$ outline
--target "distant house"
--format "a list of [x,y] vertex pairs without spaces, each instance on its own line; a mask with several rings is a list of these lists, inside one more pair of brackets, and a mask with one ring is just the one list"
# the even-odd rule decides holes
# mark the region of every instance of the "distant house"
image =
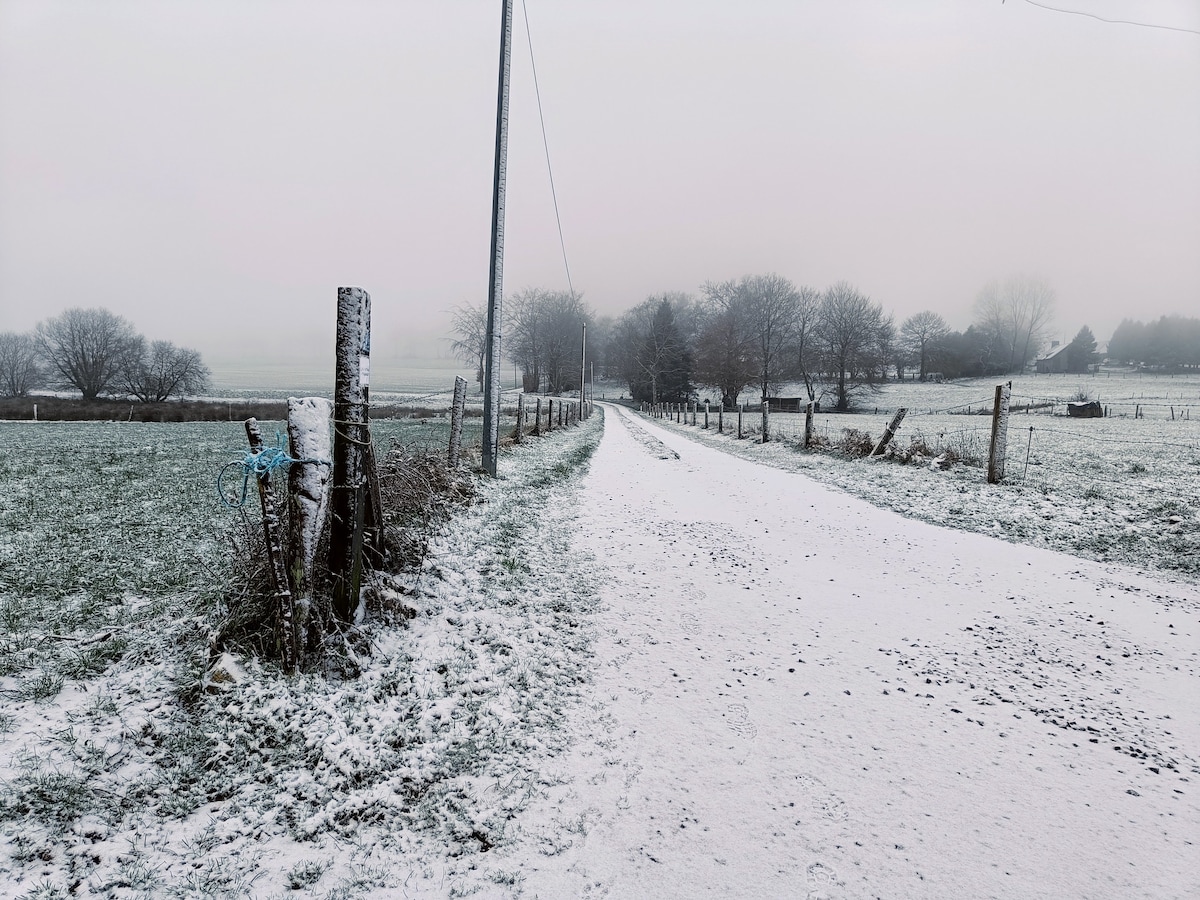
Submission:
[[1052,341],[1050,350],[1043,356],[1036,360],[1036,372],[1040,374],[1067,373],[1069,364],[1068,344],[1062,344],[1058,341]]

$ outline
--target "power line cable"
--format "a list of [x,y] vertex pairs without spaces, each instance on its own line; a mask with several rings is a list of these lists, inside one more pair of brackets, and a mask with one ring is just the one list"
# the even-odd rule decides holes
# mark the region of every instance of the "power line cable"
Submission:
[[1028,4],[1044,10],[1066,14],[1077,15],[1094,19],[1107,24],[1118,24],[1157,29],[1200,35],[1200,30],[1181,27],[1127,20],[1105,18],[1090,12],[1066,9],[1050,6],[1030,0],[1023,0]]
[[568,261],[552,169],[550,155],[534,55],[530,26],[525,0],[522,0],[522,9],[530,55],[535,90],[549,178],[558,231],[568,285],[573,299],[575,296]]

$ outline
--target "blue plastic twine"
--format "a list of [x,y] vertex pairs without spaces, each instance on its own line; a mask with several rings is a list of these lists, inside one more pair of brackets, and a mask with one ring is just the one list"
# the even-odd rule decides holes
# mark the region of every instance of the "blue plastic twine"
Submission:
[[[277,447],[266,447],[256,452],[246,451],[242,459],[228,463],[219,472],[216,485],[219,498],[224,505],[231,509],[238,509],[244,506],[248,492],[250,476],[260,479],[268,476],[271,472],[298,463],[311,463],[323,465],[331,465],[328,461],[308,458],[300,459],[291,457],[283,446],[282,437],[277,433]],[[225,489],[226,480],[233,469],[241,469],[242,483],[239,496],[234,497],[232,492],[227,496]]]

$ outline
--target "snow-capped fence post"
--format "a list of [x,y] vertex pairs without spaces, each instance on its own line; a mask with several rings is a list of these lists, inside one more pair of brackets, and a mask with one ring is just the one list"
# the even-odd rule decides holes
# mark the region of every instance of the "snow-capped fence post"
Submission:
[[460,457],[463,420],[465,410],[466,380],[460,376],[456,376],[451,411],[451,422],[448,452],[448,462],[449,468],[454,469],[458,468]]
[[332,582],[333,612],[343,622],[352,621],[359,606],[366,497],[366,448],[370,441],[367,417],[370,335],[370,297],[362,288],[338,287],[333,454],[329,567]]
[[762,432],[762,443],[768,443],[770,440],[769,417],[769,401],[764,398],[761,402]]
[[899,427],[906,415],[907,408],[899,408],[885,429],[879,441],[867,458],[873,458],[882,454],[890,443]]
[[803,442],[804,449],[810,449],[812,441],[813,424],[814,406],[814,402],[810,400],[806,405],[805,418],[804,443]]
[[288,398],[287,426],[290,456],[299,461],[291,464],[288,473],[288,494],[290,531],[288,543],[288,565],[293,593],[294,629],[296,637],[296,663],[300,666],[312,623],[314,564],[318,544],[329,516],[331,443],[330,426],[333,405],[327,398]]
[[709,402],[706,398],[705,402],[704,413],[704,423],[703,427],[705,431],[709,429]]
[[[296,671],[298,660],[295,612],[284,556],[278,512],[270,484],[270,469],[255,476],[263,513],[263,525],[268,563],[274,589],[275,610],[274,621],[274,633],[281,664],[286,672],[292,673]],[[244,423],[251,451],[256,454],[263,452],[264,444],[256,417],[251,417]]]
[[990,485],[998,483],[1004,478],[1006,445],[1011,393],[1011,381],[1004,385],[996,385],[988,463],[987,481]]
[[525,425],[525,414],[524,395],[522,392],[518,397],[516,417],[516,428],[514,434],[514,443],[520,443],[523,441]]
[[739,403],[738,408],[738,414],[737,437],[739,440],[744,438],[743,425],[744,403]]

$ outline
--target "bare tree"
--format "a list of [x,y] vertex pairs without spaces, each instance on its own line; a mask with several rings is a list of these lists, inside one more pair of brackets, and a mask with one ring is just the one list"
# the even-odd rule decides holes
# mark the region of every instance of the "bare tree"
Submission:
[[886,365],[887,355],[882,339],[891,331],[890,319],[883,314],[882,308],[846,282],[839,282],[825,291],[822,297],[815,337],[819,345],[824,369],[834,378],[836,407],[840,411],[847,411],[856,392],[873,381],[880,365]]
[[729,282],[719,285],[705,285],[708,305],[695,341],[695,372],[698,383],[714,388],[720,392],[723,406],[728,409],[736,406],[738,395],[757,379],[753,338],[748,329],[734,290],[728,288],[734,283]]
[[820,315],[821,295],[816,289],[808,286],[800,286],[796,292],[790,351],[792,367],[803,383],[809,400],[815,400],[816,374],[820,366],[816,335]]
[[36,343],[31,335],[8,332],[0,334],[0,395],[11,397],[23,397],[43,383],[44,375],[39,361]]
[[901,326],[901,344],[912,359],[917,361],[920,380],[924,381],[930,370],[929,366],[936,360],[940,347],[950,333],[950,329],[943,317],[934,312],[927,310],[913,315],[906,319]]
[[762,400],[768,399],[771,387],[784,380],[790,368],[787,349],[794,333],[798,292],[790,280],[773,274],[746,276],[735,282],[706,283],[703,290],[711,308],[732,311],[740,322],[740,331],[749,345]]
[[117,382],[128,354],[137,349],[140,338],[128,321],[102,308],[71,308],[56,317],[41,321],[35,328],[34,339],[42,356],[49,366],[51,379],[60,386],[79,390],[85,400],[93,400]]
[[457,337],[451,340],[450,348],[452,353],[465,364],[474,366],[480,393],[484,388],[484,369],[487,345],[487,309],[472,303],[454,308],[451,325]]
[[540,289],[528,289],[512,296],[507,304],[508,310],[509,358],[522,368],[524,389],[531,392],[541,390],[544,381],[547,392],[558,393],[578,387],[576,380],[581,374],[582,325],[592,318],[580,295],[562,291],[548,291]]
[[1055,292],[1049,284],[1039,279],[1026,276],[1010,277],[1002,282],[994,281],[985,286],[975,301],[976,324],[1005,348],[1009,355],[1007,373],[1019,372],[1036,353],[1053,318],[1055,299]]
[[200,353],[193,349],[178,347],[167,341],[155,341],[147,345],[140,337],[136,345],[125,355],[118,384],[132,396],[143,402],[160,402],[175,396],[180,397],[199,394],[208,389],[210,372],[203,362]]

